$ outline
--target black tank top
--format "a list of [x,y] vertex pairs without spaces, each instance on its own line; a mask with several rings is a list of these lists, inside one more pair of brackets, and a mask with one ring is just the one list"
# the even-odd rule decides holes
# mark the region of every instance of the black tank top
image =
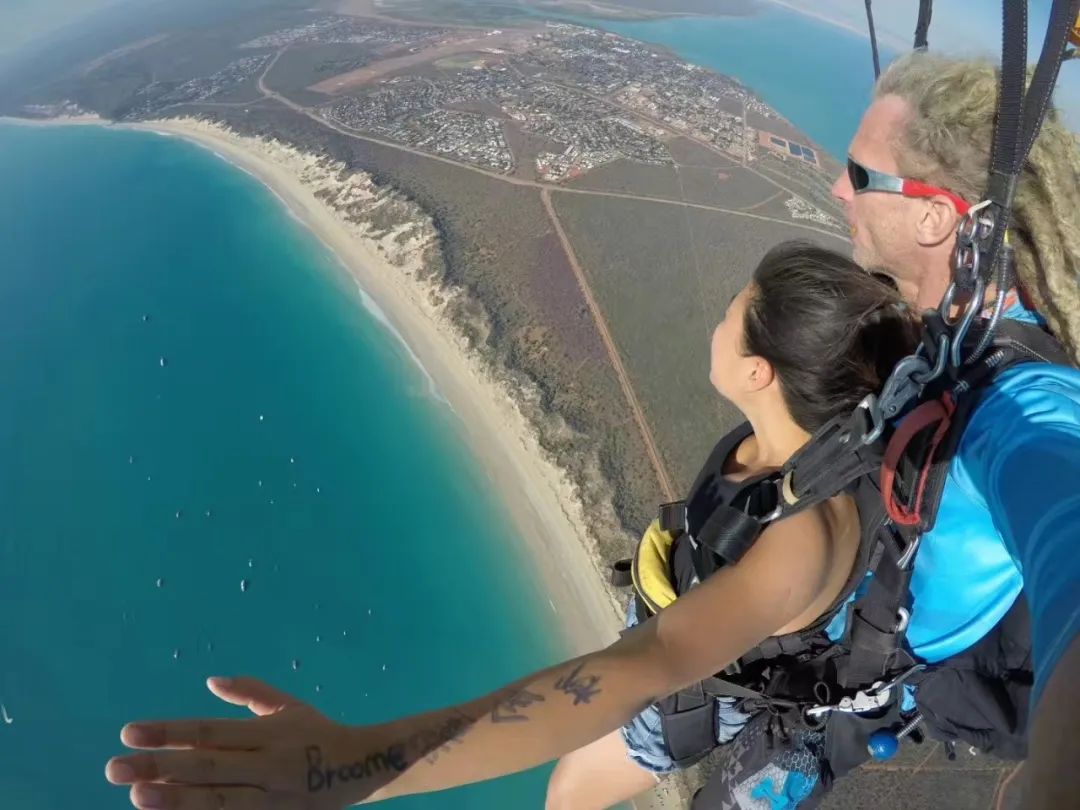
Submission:
[[669,563],[671,579],[677,594],[681,595],[724,564],[708,547],[707,539],[710,534],[710,522],[719,506],[733,507],[750,514],[764,514],[771,510],[772,505],[759,502],[770,490],[757,485],[774,473],[768,472],[737,481],[724,477],[723,470],[728,461],[743,441],[753,434],[750,424],[746,422],[736,427],[718,441],[694,483],[686,502],[686,531],[675,538]]

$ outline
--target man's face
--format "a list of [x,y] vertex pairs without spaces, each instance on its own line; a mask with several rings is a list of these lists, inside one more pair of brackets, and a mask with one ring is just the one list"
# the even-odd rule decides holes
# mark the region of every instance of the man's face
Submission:
[[[845,170],[832,187],[832,195],[843,204],[851,231],[855,261],[865,268],[884,271],[895,279],[902,294],[910,300],[916,299],[922,273],[915,226],[918,211],[912,207],[913,201],[896,194],[873,192],[856,194]],[[909,112],[908,103],[896,96],[886,96],[873,102],[864,115],[849,148],[851,157],[868,168],[891,174],[900,174],[892,144],[893,139],[904,128]]]

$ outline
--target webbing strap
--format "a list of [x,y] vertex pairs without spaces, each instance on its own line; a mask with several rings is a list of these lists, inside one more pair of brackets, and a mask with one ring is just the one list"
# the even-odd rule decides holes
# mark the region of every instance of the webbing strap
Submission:
[[1013,199],[1018,178],[1043,122],[1064,56],[1069,33],[1080,8],[1080,0],[1053,0],[1049,22],[1041,53],[1030,84],[1025,92],[1027,72],[1027,1],[1004,0],[1003,5],[1002,65],[1000,70],[998,108],[993,137],[987,196],[994,208],[993,231],[983,249],[986,255],[980,265],[984,282],[991,280],[1010,222]]
[[704,546],[727,564],[736,564],[752,546],[762,531],[763,526],[757,517],[726,505],[718,505],[694,537],[695,541]]
[[658,517],[659,523],[659,529],[677,535],[687,531],[687,509],[685,500],[660,504]]
[[[1019,115],[1019,130],[1012,130],[999,124],[995,132],[992,170],[1020,172],[1041,128],[1065,52],[1070,31],[1080,11],[1080,0],[1053,0],[1047,33],[1028,91],[1023,93],[1023,82],[1026,77],[1027,3],[1005,1],[1003,5],[1003,51],[1002,72],[1003,92],[1006,71],[1014,74],[1010,81],[1009,93],[1019,93],[1022,100],[1011,99],[1009,114]],[[1019,109],[1012,111],[1019,104]]]
[[783,635],[769,637],[740,657],[739,662],[740,666],[745,666],[759,660],[771,660],[783,656],[794,656],[805,652],[813,646],[814,639],[819,635],[824,626],[819,627],[816,621],[813,626],[813,631],[799,631]]
[[867,408],[859,407],[852,413],[839,415],[818,430],[804,446],[789,459],[782,472],[791,476],[789,490],[795,501],[782,504],[785,516],[795,511],[794,507],[817,503],[834,496],[865,474],[877,469],[880,463],[881,447],[876,444],[864,445],[861,440],[872,430],[871,414]]
[[[938,447],[948,431],[955,408],[951,397],[947,394],[940,399],[924,402],[905,417],[890,439],[881,468],[881,491],[888,517],[898,525],[915,527],[922,521],[922,503],[927,481]],[[911,507],[898,502],[894,488],[899,464],[909,446],[918,434],[932,425],[936,426],[923,462],[917,472],[918,477]]]
[[872,59],[875,81],[880,75],[880,61],[872,8],[872,0],[865,0],[865,7],[872,53]]
[[932,13],[932,0],[920,0],[919,10],[914,39],[914,50],[926,50],[928,47],[928,32],[931,21]]
[[849,616],[847,645],[850,651],[846,666],[838,672],[840,685],[849,688],[863,688],[879,679],[896,666],[896,658],[902,649],[907,623],[901,619],[900,609],[906,605],[912,568],[901,569],[898,563],[898,547],[892,543],[885,543],[865,594],[856,601]]
[[744,698],[765,701],[770,700],[767,696],[760,692],[724,679],[715,676],[704,679],[701,683],[706,694],[717,697],[729,697]]

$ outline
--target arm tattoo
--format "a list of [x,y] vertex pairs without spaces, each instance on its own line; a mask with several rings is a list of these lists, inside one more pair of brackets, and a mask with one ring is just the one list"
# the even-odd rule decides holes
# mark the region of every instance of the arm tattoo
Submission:
[[534,703],[542,702],[546,699],[541,695],[529,691],[523,688],[495,704],[491,712],[491,723],[521,722],[529,719],[523,711]]
[[584,662],[580,662],[569,674],[560,677],[555,682],[555,688],[574,698],[573,706],[582,703],[589,703],[591,699],[602,691],[597,685],[601,679],[598,675],[582,675],[581,672],[584,667]]
[[316,745],[308,746],[305,751],[307,763],[307,789],[311,793],[332,789],[335,778],[341,783],[360,780],[383,774],[397,774],[406,770],[407,764],[402,746],[395,744],[382,751],[376,752],[356,761],[339,765],[332,765],[324,761],[322,749]]
[[413,762],[423,757],[430,764],[436,763],[440,754],[450,751],[453,745],[460,744],[475,720],[464,713],[456,713],[441,721],[435,726],[418,730],[408,737],[403,745]]
[[312,793],[335,788],[335,781],[341,783],[385,775],[391,778],[405,771],[413,763],[424,757],[429,764],[437,761],[439,754],[450,750],[452,744],[460,744],[469,727],[476,721],[461,712],[439,721],[436,725],[417,731],[400,743],[396,743],[356,761],[339,765],[332,765],[325,761],[321,748],[316,745],[308,746],[305,750],[307,769],[307,790]]

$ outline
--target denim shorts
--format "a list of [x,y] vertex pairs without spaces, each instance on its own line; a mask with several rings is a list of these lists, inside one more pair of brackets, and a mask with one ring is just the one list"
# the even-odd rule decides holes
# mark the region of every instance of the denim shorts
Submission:
[[[660,713],[655,705],[650,705],[621,729],[621,734],[626,745],[630,759],[643,768],[657,775],[669,773],[677,769],[663,738]],[[735,698],[722,697],[716,699],[718,720],[717,729],[718,745],[730,742],[747,723],[751,716],[738,711]],[[639,623],[636,600],[632,598],[627,609],[626,627],[630,628]]]

